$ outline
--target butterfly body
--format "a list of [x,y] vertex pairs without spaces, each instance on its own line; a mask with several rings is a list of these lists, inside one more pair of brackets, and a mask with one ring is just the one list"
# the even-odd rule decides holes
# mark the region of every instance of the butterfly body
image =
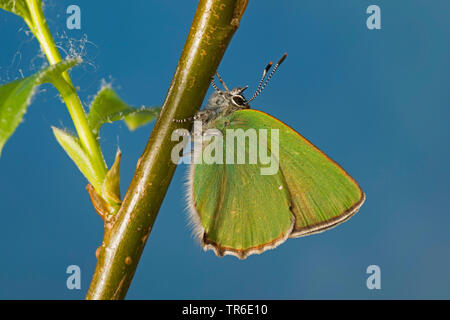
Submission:
[[177,120],[177,122],[183,122],[191,120],[196,121],[201,121],[203,132],[211,128],[215,128],[215,120],[222,119],[227,116],[238,110],[251,108],[241,93],[246,89],[246,87],[242,88],[238,87],[230,91],[219,91],[212,94],[207,103],[204,109],[199,111],[191,118],[181,120]]

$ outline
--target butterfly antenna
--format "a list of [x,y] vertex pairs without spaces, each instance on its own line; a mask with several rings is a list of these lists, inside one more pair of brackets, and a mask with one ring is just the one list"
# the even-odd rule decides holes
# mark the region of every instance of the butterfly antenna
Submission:
[[214,81],[214,77],[211,78],[211,83],[214,89],[218,92],[220,92],[220,90],[217,86]]
[[268,71],[269,71],[273,64],[272,60],[265,68],[262,75],[261,79],[256,90],[255,89],[255,93],[249,101],[254,100],[252,99],[256,98],[256,94],[261,87],[266,76]]
[[223,85],[226,90],[226,91],[230,91],[225,83],[216,70],[216,75],[221,83]]
[[273,69],[267,78],[265,82],[264,81],[265,78],[272,65],[272,62],[269,63],[264,70],[262,78],[260,81],[259,85],[251,99],[247,100],[249,102],[255,99],[264,89],[278,68],[281,64],[286,58],[287,57],[287,53],[285,53],[279,60],[275,65]]

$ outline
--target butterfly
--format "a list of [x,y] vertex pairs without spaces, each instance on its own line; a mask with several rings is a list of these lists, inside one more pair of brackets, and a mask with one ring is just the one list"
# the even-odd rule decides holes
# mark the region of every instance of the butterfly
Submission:
[[[254,95],[248,101],[243,94],[247,87],[229,90],[222,78],[216,73],[225,90],[220,90],[212,79],[212,85],[215,90],[204,109],[187,119],[175,120],[176,122],[197,121],[203,126],[202,133],[213,128],[224,138],[228,138],[233,130],[266,132],[258,139],[269,145],[270,160],[276,163],[278,169],[269,174],[262,174],[262,170],[267,167],[267,163],[258,158],[256,162],[235,163],[193,162],[189,167],[187,186],[187,197],[190,219],[195,233],[205,250],[212,249],[217,256],[233,255],[241,259],[277,247],[288,239],[318,233],[332,228],[352,217],[360,208],[365,200],[365,195],[357,183],[344,169],[292,128],[268,114],[250,108],[250,102],[260,94],[285,58],[285,53],[268,75],[272,62],[267,65]],[[249,142],[242,139],[237,145],[245,148],[245,157],[250,157]],[[231,150],[227,143],[217,144],[225,152]],[[208,143],[201,143],[201,152],[208,148]],[[236,152],[232,150],[233,161]],[[273,146],[275,139],[277,144]]]

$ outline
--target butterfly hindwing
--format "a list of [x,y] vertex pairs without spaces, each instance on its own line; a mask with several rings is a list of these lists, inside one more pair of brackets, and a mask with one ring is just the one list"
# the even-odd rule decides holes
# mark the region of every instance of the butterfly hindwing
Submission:
[[[294,223],[294,217],[290,209],[290,197],[286,189],[283,178],[280,173],[273,175],[261,175],[261,164],[192,164],[190,174],[190,186],[188,192],[192,218],[198,235],[205,249],[209,248],[214,250],[218,256],[229,254],[242,258],[254,253],[260,253],[285,241],[291,233]],[[248,160],[248,149],[246,148],[246,156]]]

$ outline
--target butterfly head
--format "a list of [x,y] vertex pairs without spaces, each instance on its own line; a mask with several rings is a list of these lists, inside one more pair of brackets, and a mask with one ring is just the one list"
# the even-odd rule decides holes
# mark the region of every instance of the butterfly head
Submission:
[[242,88],[238,87],[231,90],[216,90],[216,92],[212,94],[208,101],[208,108],[228,108],[236,110],[237,109],[246,109],[250,108],[249,104],[243,93],[248,87],[247,86]]
[[271,61],[265,68],[262,77],[256,90],[252,97],[250,99],[246,99],[242,93],[249,87],[247,86],[243,87],[239,87],[229,90],[227,86],[223,80],[216,71],[216,75],[221,83],[225,89],[223,91],[218,88],[213,79],[211,80],[212,85],[216,91],[213,95],[210,100],[210,105],[219,106],[231,106],[235,108],[241,109],[245,109],[250,108],[249,102],[255,99],[263,90],[267,85],[269,81],[280,65],[284,61],[287,56],[286,52],[275,65],[268,77],[267,75],[273,64]]

